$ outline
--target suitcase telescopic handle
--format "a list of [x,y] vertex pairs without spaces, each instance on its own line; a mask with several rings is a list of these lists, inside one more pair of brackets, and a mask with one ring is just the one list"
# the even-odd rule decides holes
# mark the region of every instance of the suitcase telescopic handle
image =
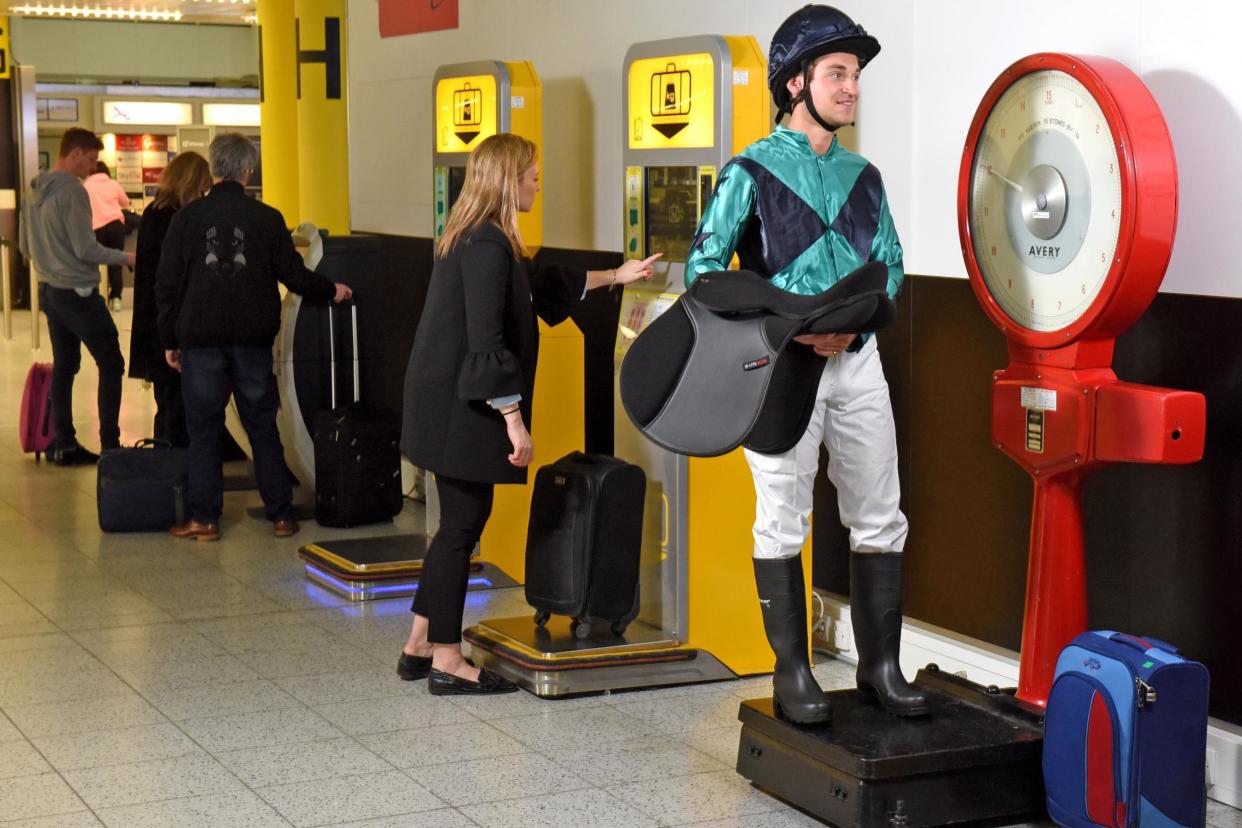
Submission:
[[332,303],[328,305],[328,311],[329,361],[330,379],[330,409],[335,410],[337,406],[336,391],[336,364],[335,331],[335,323]]
[[[330,398],[330,405],[333,410],[337,409],[336,382],[336,357],[334,313],[335,306],[329,303],[329,323],[328,328],[329,338]],[[357,403],[360,398],[360,380],[357,365],[358,352],[357,305],[353,299],[349,300],[351,312],[351,333],[352,341],[351,362],[354,366],[353,375],[353,402]]]
[[1175,654],[1179,653],[1178,648],[1170,643],[1148,636],[1140,637],[1124,633],[1114,633],[1109,636],[1111,640],[1143,652],[1153,648],[1159,648]]

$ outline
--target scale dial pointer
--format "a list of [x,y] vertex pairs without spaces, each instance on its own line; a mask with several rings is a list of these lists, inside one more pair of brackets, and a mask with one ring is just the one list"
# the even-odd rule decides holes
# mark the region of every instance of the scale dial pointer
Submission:
[[1011,188],[1020,193],[1024,192],[1022,186],[1008,178],[995,171],[991,165],[987,164],[985,167],[987,173],[998,178]]

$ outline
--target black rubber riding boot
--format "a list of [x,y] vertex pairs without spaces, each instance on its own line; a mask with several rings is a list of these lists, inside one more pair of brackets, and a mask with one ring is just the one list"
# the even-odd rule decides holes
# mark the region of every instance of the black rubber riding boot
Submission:
[[766,635],[776,658],[773,680],[774,704],[778,715],[800,724],[825,724],[831,720],[830,703],[812,674],[809,661],[806,597],[801,556],[781,559],[754,559],[754,567]]
[[857,687],[864,701],[880,704],[886,712],[899,716],[922,716],[928,713],[926,695],[906,683],[899,665],[899,653],[902,624],[902,569],[903,555],[899,553],[851,553],[851,620],[858,654]]

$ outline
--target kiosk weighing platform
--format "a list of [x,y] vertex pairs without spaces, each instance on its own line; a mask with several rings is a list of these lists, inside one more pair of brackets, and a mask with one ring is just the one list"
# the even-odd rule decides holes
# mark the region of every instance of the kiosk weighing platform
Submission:
[[[654,446],[633,427],[615,394],[615,455],[644,468],[647,478],[640,584],[640,614],[620,637],[601,629],[591,639],[579,640],[570,629],[570,619],[554,615],[545,628],[535,625],[532,615],[486,620],[464,632],[475,660],[540,697],[704,681],[770,671],[774,660],[764,637],[751,562],[754,498],[749,472],[740,451],[722,458],[688,460]],[[664,252],[652,282],[625,287],[615,356],[618,367],[632,339],[683,291],[684,265],[702,211],[711,194],[719,171],[737,152],[770,131],[770,105],[763,54],[752,37],[700,36],[636,44],[627,51],[624,69],[624,256],[633,259]]]
[[930,716],[903,721],[860,706],[854,691],[835,691],[833,725],[803,728],[773,716],[770,699],[743,702],[737,771],[758,785],[833,824],[855,826],[929,826],[1024,816],[1043,812],[1042,718],[1059,652],[1087,623],[1080,494],[1082,481],[1091,471],[1111,462],[1189,463],[1202,457],[1206,406],[1201,394],[1119,382],[1111,369],[1114,340],[1150,306],[1168,265],[1176,222],[1177,174],[1170,136],[1157,104],[1138,76],[1119,63],[1105,58],[1043,53],[1017,60],[991,85],[976,112],[961,159],[958,199],[959,232],[970,281],[984,312],[1009,340],[1010,366],[993,374],[993,442],[1032,476],[1035,489],[1019,687],[1004,691],[945,675],[929,664],[914,681],[929,696]]

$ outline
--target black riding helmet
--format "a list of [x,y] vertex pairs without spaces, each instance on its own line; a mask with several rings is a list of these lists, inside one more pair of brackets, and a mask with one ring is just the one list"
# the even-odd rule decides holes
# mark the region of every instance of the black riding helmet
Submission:
[[[787,81],[798,73],[803,73],[805,77],[804,90],[809,87],[809,66],[817,57],[835,52],[844,52],[856,55],[862,67],[880,52],[880,43],[840,10],[826,5],[808,4],[788,17],[778,28],[773,36],[769,52],[768,73],[770,91],[777,106],[777,120],[796,105],[787,88]],[[798,98],[806,100],[811,115],[826,129],[833,129],[819,116],[805,91]]]

